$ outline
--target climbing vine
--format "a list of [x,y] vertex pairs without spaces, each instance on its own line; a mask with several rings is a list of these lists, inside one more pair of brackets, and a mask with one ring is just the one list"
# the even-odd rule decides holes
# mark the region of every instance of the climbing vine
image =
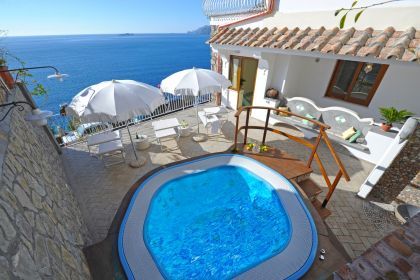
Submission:
[[[44,86],[35,79],[34,79],[33,75],[26,70],[15,71],[10,74],[15,75],[15,80],[20,79],[21,82],[32,89],[31,92],[32,95],[37,96],[47,95],[49,93]],[[0,66],[7,66],[8,60],[12,59],[18,63],[20,68],[25,68],[25,62],[18,57],[9,52],[1,43],[1,42],[7,35],[7,31],[3,30],[0,30],[0,62]]]
[[341,16],[339,24],[340,29],[344,28],[349,12],[356,11],[358,11],[357,12],[354,17],[354,22],[356,23],[359,19],[366,9],[368,9],[372,7],[385,5],[390,3],[403,1],[405,0],[390,0],[374,3],[369,5],[359,6],[358,5],[360,1],[359,0],[355,0],[354,2],[353,0],[351,7],[347,8],[341,8],[335,11],[335,16]]

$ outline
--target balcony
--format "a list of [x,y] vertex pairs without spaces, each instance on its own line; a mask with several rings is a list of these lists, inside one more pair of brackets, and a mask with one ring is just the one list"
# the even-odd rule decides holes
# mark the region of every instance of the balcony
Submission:
[[211,17],[225,16],[229,15],[258,13],[266,11],[268,6],[267,0],[203,0],[203,10],[206,16]]

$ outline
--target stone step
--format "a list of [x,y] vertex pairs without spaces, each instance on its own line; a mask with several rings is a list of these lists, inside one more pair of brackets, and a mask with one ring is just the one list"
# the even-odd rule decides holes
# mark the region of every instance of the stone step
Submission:
[[319,187],[317,183],[316,183],[311,179],[306,179],[306,180],[299,182],[298,183],[300,187],[305,193],[310,201],[312,201],[316,200],[318,195],[321,193],[322,193],[322,189]]
[[331,211],[326,208],[324,208],[322,207],[322,203],[317,199],[316,199],[312,201],[312,204],[317,211],[318,213],[321,217],[324,220],[331,215]]

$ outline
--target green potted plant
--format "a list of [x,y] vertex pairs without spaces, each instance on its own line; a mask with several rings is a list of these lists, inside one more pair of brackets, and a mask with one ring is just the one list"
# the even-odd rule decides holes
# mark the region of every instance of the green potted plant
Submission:
[[185,137],[189,136],[191,132],[190,129],[188,122],[184,120],[182,120],[180,124],[179,130],[179,134],[181,137]]
[[402,110],[398,110],[394,107],[380,107],[379,110],[383,120],[386,122],[382,123],[381,128],[385,131],[389,131],[394,123],[406,121],[405,120],[414,114],[404,109]]

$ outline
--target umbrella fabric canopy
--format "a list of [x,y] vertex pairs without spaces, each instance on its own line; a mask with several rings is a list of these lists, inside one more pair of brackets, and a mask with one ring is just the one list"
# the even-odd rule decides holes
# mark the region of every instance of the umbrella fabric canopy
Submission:
[[217,92],[221,92],[222,90],[231,86],[231,82],[222,75],[214,71],[203,69],[194,68],[181,71],[173,74],[162,81],[160,87],[163,92],[171,93],[177,95],[192,95],[196,97],[196,113],[198,129],[198,134],[196,138],[193,139],[196,141],[204,141],[204,137],[200,136],[198,112],[198,97],[201,95]]
[[[75,96],[70,104],[66,109],[67,114],[78,117],[85,122],[123,122],[140,115],[149,115],[161,105],[165,104],[164,96],[160,90],[152,86],[142,83],[130,80],[114,80],[107,81],[88,87]],[[138,158],[127,122],[126,125],[137,162]]]
[[130,80],[114,80],[110,81],[105,81],[95,85],[86,88],[76,95],[70,104],[66,109],[67,114],[78,117],[85,122],[98,122],[111,121],[109,122],[126,121],[140,115],[146,115],[150,114],[161,105],[165,103],[164,97],[162,93],[158,88],[142,83]]
[[187,94],[190,95],[198,96],[201,94],[220,92],[223,88],[227,88],[231,86],[231,82],[222,75],[214,71],[209,70],[205,69],[194,68],[185,70],[175,73],[168,77],[162,80],[160,87],[163,92],[171,93],[177,95]]

